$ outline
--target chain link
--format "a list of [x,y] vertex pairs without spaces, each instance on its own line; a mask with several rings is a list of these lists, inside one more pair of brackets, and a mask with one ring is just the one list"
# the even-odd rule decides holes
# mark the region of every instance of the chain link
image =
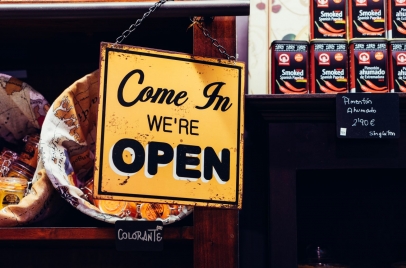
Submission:
[[159,1],[154,4],[154,5],[150,7],[148,11],[144,13],[142,18],[140,19],[139,19],[126,30],[118,37],[116,39],[116,43],[115,41],[114,45],[119,44],[133,32],[143,21],[146,17],[147,17],[158,8],[163,4],[169,0],[159,0]]
[[204,36],[210,39],[212,44],[213,45],[217,48],[220,53],[225,56],[228,60],[236,62],[236,58],[233,56],[231,56],[227,53],[225,48],[219,44],[219,42],[211,36],[209,31],[203,26],[204,18],[200,17],[201,18],[194,17],[192,18],[190,18],[192,25],[197,25],[202,31]]
[[[231,56],[227,53],[225,48],[219,44],[219,42],[210,35],[210,33],[203,25],[204,18],[203,17],[197,18],[198,17],[189,18],[191,19],[192,25],[190,26],[197,25],[202,31],[204,36],[210,39],[212,44],[213,45],[217,48],[220,53],[225,56],[228,60],[236,62],[236,58],[233,56]],[[163,4],[167,2],[169,0],[159,0],[159,1],[154,4],[154,5],[150,7],[148,11],[144,13],[141,19],[139,19],[126,30],[118,37],[116,38],[116,42],[113,44],[115,45],[119,44],[133,32],[143,21],[148,16]]]

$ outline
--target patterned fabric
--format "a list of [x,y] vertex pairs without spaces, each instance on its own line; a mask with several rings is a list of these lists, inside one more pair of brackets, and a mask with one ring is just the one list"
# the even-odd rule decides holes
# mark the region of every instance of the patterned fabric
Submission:
[[[86,199],[86,194],[81,190],[93,176],[97,116],[99,93],[99,71],[96,71],[78,80],[69,87],[55,100],[46,116],[42,129],[41,137],[40,152],[46,172],[55,188],[65,200],[82,212],[90,216],[102,221],[113,223],[118,220],[137,220],[139,219],[124,215],[123,217],[102,213],[100,209],[95,206]],[[192,207],[184,206],[181,212],[177,215],[172,215],[162,220],[165,225],[179,220],[191,213]]]
[[18,205],[10,205],[4,208],[0,212],[0,226],[4,227],[23,226],[39,222],[53,216],[60,208],[63,204],[64,200],[58,195],[49,179],[46,175],[45,170],[39,170],[37,169],[35,181],[29,194],[22,199]]
[[[40,129],[50,105],[44,98],[44,97],[27,84],[15,78],[5,74],[0,74],[0,139],[15,144],[21,143],[22,139],[28,134],[35,133]],[[0,227],[19,226],[37,222],[46,218],[58,210],[58,200],[62,200],[57,194],[51,183],[45,173],[40,160],[33,179],[33,185],[29,194],[22,199],[18,205],[11,205],[6,207],[0,211]]]
[[26,135],[36,132],[40,128],[45,117],[46,113],[49,108],[49,103],[44,98],[44,97],[27,84],[17,79],[5,74],[0,74],[0,137],[6,141],[12,143],[18,143]]

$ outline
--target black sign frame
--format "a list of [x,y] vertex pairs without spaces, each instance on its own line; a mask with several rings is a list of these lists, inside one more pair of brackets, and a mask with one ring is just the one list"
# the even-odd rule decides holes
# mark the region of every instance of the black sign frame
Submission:
[[363,93],[347,93],[345,94],[337,94],[336,99],[336,132],[338,138],[371,139],[395,139],[400,137],[399,95],[395,93],[379,93],[375,94]]
[[116,251],[163,251],[163,223],[160,221],[129,221],[121,220],[115,222],[115,231]]

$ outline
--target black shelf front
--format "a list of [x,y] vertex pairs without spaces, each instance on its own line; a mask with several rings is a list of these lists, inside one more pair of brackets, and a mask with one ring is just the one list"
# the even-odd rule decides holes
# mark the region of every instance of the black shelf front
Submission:
[[[271,94],[267,95],[246,95],[245,98],[247,109],[254,109],[260,113],[264,120],[271,122],[302,121],[331,121],[329,122],[335,121],[336,111],[336,97],[340,94],[318,94],[296,95],[284,95]],[[399,95],[400,118],[401,122],[406,120],[406,93],[392,93]],[[368,96],[367,92],[364,96]]]

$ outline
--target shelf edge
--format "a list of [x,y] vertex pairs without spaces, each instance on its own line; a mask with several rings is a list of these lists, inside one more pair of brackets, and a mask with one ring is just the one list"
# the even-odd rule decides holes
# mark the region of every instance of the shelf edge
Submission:
[[[115,240],[114,228],[81,227],[16,227],[14,228],[0,228],[0,241],[13,240],[13,241],[20,240],[28,241],[29,240]],[[193,240],[193,226],[185,226],[183,227],[164,227],[164,240]]]

